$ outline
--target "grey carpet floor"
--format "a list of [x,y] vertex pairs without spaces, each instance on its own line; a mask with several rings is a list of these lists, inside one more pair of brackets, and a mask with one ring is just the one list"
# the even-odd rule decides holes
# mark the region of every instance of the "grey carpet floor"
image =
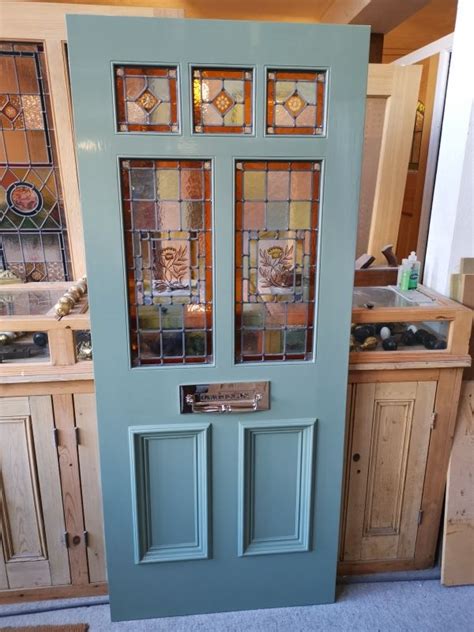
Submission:
[[[392,582],[347,584],[338,587],[338,599],[335,604],[327,605],[225,613],[128,622],[110,623],[109,606],[98,598],[87,601],[80,600],[81,606],[48,612],[33,612],[46,606],[56,607],[74,604],[74,600],[55,602],[3,606],[0,610],[0,626],[16,626],[75,623],[88,623],[90,632],[122,632],[127,631],[150,632],[372,632],[474,632],[474,587],[445,588],[437,580]],[[10,615],[20,610],[22,614]]]

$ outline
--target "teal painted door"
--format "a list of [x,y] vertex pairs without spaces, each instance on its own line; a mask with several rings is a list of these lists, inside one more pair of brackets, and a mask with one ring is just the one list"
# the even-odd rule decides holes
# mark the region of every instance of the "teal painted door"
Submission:
[[87,251],[111,609],[114,620],[330,602],[334,600],[339,518],[352,281],[367,68],[368,34],[366,27],[68,16],[68,35],[76,136]]

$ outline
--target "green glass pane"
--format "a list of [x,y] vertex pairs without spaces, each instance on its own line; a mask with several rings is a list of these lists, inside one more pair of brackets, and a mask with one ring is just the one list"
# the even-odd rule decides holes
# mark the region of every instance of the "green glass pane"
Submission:
[[150,117],[149,119],[151,124],[166,125],[171,125],[170,119],[171,113],[170,104],[164,102],[155,107],[155,109],[150,113]]
[[162,101],[169,101],[170,97],[169,84],[169,80],[166,78],[154,78],[148,77],[148,88],[153,94],[156,97]]
[[286,353],[305,353],[306,333],[305,329],[293,329],[291,330],[287,330],[286,335],[286,344],[285,349]]
[[183,309],[181,305],[169,305],[171,306],[161,307],[161,323],[163,329],[183,329]]
[[162,334],[162,348],[164,357],[168,357],[183,356],[183,336],[181,332],[166,332]]
[[240,104],[236,104],[224,117],[224,124],[227,125],[240,125],[240,126],[244,124],[244,106]]
[[313,82],[309,81],[298,81],[296,84],[296,88],[298,93],[307,103],[312,104],[316,104],[316,81]]
[[238,80],[224,80],[224,88],[233,98],[237,102],[243,102],[244,98],[244,81]]
[[150,306],[144,305],[146,306],[138,306],[138,317],[139,325],[140,329],[160,329],[160,312],[157,307],[152,305]]
[[291,202],[290,207],[290,225],[289,223],[291,229],[310,229],[311,227],[310,221],[311,207],[311,202]]
[[253,327],[258,328],[263,327],[263,312],[264,306],[260,304],[244,304],[243,306],[242,321],[244,326],[249,327]]
[[186,332],[185,337],[185,352],[187,356],[205,356],[205,345],[206,333],[203,331],[196,332],[194,331],[192,332]]

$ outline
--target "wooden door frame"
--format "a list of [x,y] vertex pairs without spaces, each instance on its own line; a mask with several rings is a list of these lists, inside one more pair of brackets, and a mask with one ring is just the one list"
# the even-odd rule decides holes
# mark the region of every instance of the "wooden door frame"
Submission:
[[184,17],[183,9],[141,7],[109,6],[78,4],[62,4],[27,2],[18,2],[10,0],[0,0],[0,40],[27,41],[35,41],[44,43],[46,64],[48,69],[51,105],[57,142],[58,164],[65,211],[72,268],[72,278],[77,279],[86,273],[82,216],[78,183],[72,113],[66,51],[67,36],[65,15],[70,14],[88,14],[122,16],[141,16],[175,18]]
[[424,267],[427,244],[431,211],[437,167],[446,94],[451,54],[453,42],[453,33],[452,33],[430,44],[408,54],[394,61],[391,65],[406,66],[418,63],[438,54],[438,64],[435,81],[434,98],[431,116],[424,184],[417,244],[416,248],[418,259]]

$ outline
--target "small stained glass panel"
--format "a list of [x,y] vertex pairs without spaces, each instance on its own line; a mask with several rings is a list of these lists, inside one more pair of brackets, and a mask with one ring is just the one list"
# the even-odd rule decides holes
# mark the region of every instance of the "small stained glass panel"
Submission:
[[70,274],[70,259],[68,250],[66,226],[59,174],[55,137],[43,45],[38,43],[0,42],[0,270],[8,269],[23,281],[66,281]]
[[268,134],[323,135],[325,126],[325,105],[326,71],[312,70],[269,70],[267,74],[267,112],[266,129]]
[[151,132],[174,133],[179,132],[177,71],[177,67],[137,66],[114,66],[118,131],[126,132]]
[[184,363],[210,363],[213,357],[212,320],[212,239],[211,226],[212,202],[211,162],[206,160],[142,160],[134,159],[121,161],[122,193],[127,263],[132,364],[136,366]]
[[313,356],[317,233],[319,209],[321,161],[246,161],[236,163],[236,246],[236,275],[235,282],[236,304],[236,362],[311,360]]
[[193,128],[195,133],[248,134],[252,133],[252,115],[253,71],[249,69],[220,68],[194,68],[193,73]]

